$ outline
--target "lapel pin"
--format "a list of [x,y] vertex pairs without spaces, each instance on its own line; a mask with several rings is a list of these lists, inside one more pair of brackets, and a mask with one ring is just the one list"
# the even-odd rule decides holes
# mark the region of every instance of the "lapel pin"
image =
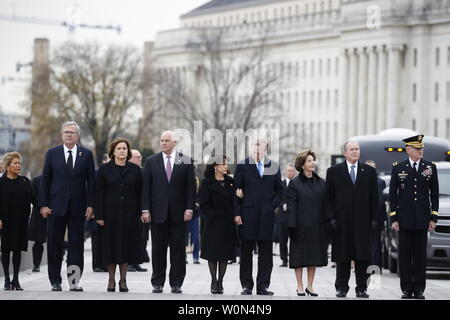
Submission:
[[79,154],[80,158],[82,156],[82,152],[80,150]]

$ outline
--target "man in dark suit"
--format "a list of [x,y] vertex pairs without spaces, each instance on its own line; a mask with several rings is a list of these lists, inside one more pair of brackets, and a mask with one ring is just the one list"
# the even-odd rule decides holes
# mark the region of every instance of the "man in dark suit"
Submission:
[[394,163],[391,175],[389,198],[391,211],[390,216],[392,228],[399,233],[399,256],[400,284],[403,294],[401,299],[425,299],[424,293],[426,282],[426,259],[428,231],[434,231],[438,219],[439,199],[439,186],[437,170],[434,164],[423,159],[423,134],[402,140],[406,143],[406,149],[409,159],[401,163]]
[[173,131],[167,131],[162,133],[160,141],[161,152],[152,156],[147,159],[144,167],[143,188],[143,222],[151,222],[152,252],[152,265],[153,269],[151,281],[154,288],[153,293],[162,293],[166,276],[167,247],[170,247],[170,265],[169,281],[172,293],[182,293],[181,287],[183,283],[186,271],[186,259],[185,244],[186,222],[192,219],[195,200],[195,177],[192,159],[176,151],[175,147],[178,142]]
[[360,157],[360,148],[358,142],[345,142],[344,151],[345,161],[328,169],[326,179],[326,216],[333,230],[332,255],[332,261],[336,263],[336,280],[335,285],[337,292],[336,297],[345,298],[349,289],[348,282],[350,277],[351,261],[355,260],[356,282],[356,297],[361,298],[368,298],[367,289],[367,271],[371,258],[371,251],[370,232],[378,227],[377,219],[378,215],[378,194],[377,175],[375,169],[358,161]]
[[256,279],[258,295],[273,295],[273,292],[267,290],[269,286],[273,264],[273,249],[272,244],[274,228],[275,210],[280,204],[283,190],[281,183],[281,177],[278,163],[269,159],[266,155],[267,151],[267,141],[261,139],[255,141],[252,145],[252,156],[239,163],[235,171],[235,180],[237,188],[237,195],[240,199],[240,208],[236,214],[235,221],[240,227],[239,231],[241,239],[240,280],[243,288],[242,295],[251,295],[254,283],[252,275],[252,255],[256,244],[258,248],[258,274]]
[[[48,218],[48,269],[49,279],[52,286],[52,291],[61,291],[61,268],[63,253],[63,245],[66,228],[68,228],[68,253],[67,264],[68,270],[74,267],[79,270],[80,278],[83,271],[84,261],[84,234],[85,220],[91,219],[93,215],[93,210],[95,179],[95,167],[93,155],[91,151],[76,144],[80,135],[80,128],[76,122],[71,121],[62,124],[62,135],[63,145],[49,149],[46,154],[39,193],[39,204],[41,208],[41,213],[44,218]],[[79,280],[76,275],[74,282],[69,283],[70,291],[84,291],[79,285]]]
[[282,200],[278,208],[276,217],[278,226],[279,238],[280,257],[282,261],[281,267],[288,267],[288,244],[289,232],[287,226],[287,202],[286,198],[287,194],[287,190],[290,182],[295,176],[296,170],[293,164],[288,164],[285,169],[285,174],[286,178],[282,181],[283,193]]

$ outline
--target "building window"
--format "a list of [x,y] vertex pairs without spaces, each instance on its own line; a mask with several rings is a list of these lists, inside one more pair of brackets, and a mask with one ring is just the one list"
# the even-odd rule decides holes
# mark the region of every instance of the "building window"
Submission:
[[326,93],[326,105],[328,109],[330,106],[330,90],[327,90]]
[[295,76],[297,80],[299,77],[299,63],[298,60],[295,64]]
[[319,76],[323,75],[322,74],[322,59],[319,59]]
[[434,90],[435,88],[434,92],[435,90],[434,94],[435,102],[438,102],[439,100],[439,83],[435,83]]
[[334,143],[333,143],[335,147],[337,144],[338,128],[338,124],[336,121],[334,124]]
[[339,72],[339,59],[337,56],[335,59],[335,75],[338,76]]
[[335,99],[334,103],[337,108],[339,105],[339,98],[338,89],[335,89],[334,92],[335,97],[334,97]]
[[314,91],[311,91],[310,96],[310,105],[312,109],[314,106]]
[[416,129],[416,120],[414,119],[412,119],[412,130],[415,131]]
[[414,49],[413,54],[413,66],[416,67],[417,67],[417,60],[418,50],[416,49]]
[[327,69],[326,73],[328,77],[329,76],[331,72],[331,58],[328,58],[327,61]]
[[311,77],[314,77],[315,61],[314,60],[311,60]]
[[450,139],[450,119],[446,119],[446,135],[447,139]]
[[446,85],[446,100],[449,101],[450,101],[450,82],[447,82]]
[[412,98],[413,102],[416,102],[417,98],[417,87],[416,83],[413,83],[412,94]]
[[326,145],[329,145],[330,143],[330,123],[328,122],[326,122],[326,137],[325,135],[326,141]]
[[295,103],[294,107],[296,111],[299,109],[299,94],[297,90],[295,93]]
[[303,62],[303,78],[306,78],[307,76],[307,62],[305,59]]
[[321,141],[322,133],[321,135],[322,131],[321,133],[322,124],[320,123],[318,123],[318,146],[320,149],[321,145]]
[[450,46],[448,47],[447,48],[447,65],[450,65]]
[[434,119],[434,136],[437,137],[438,137],[438,131],[439,133],[438,126],[438,119]]
[[306,109],[306,91],[303,91],[302,96],[302,106],[304,112]]
[[440,49],[438,48],[436,48],[435,57],[435,62],[436,66],[439,66],[440,54]]
[[307,15],[309,12],[309,4],[305,4],[305,14]]
[[318,95],[318,107],[321,108],[322,106],[322,92],[323,91],[319,90]]

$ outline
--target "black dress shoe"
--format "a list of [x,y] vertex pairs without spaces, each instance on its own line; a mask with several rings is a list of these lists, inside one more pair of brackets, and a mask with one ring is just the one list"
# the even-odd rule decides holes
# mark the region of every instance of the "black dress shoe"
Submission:
[[336,294],[336,297],[341,298],[345,298],[347,295],[347,293],[341,290],[338,290]]
[[244,288],[242,292],[241,291],[241,295],[252,295],[252,290],[247,288]]
[[297,296],[306,296],[306,293],[304,292],[299,292],[298,289],[296,290]]
[[284,262],[278,267],[287,267],[287,263],[285,262]]
[[224,290],[222,281],[220,280],[219,279],[217,286],[218,294],[223,294]]
[[10,291],[11,289],[11,284],[10,280],[5,280],[4,286],[4,290],[6,291]]
[[183,293],[182,292],[181,288],[177,286],[173,286],[171,289],[171,293],[179,294]]
[[83,288],[77,284],[75,284],[71,289],[70,287],[70,291],[77,292],[83,292]]
[[21,287],[19,282],[17,281],[19,280],[13,280],[11,284],[11,290],[22,291],[23,291],[23,288]]
[[162,293],[163,291],[163,286],[160,286],[156,285],[155,287],[154,285],[152,292],[155,293]]
[[274,294],[272,291],[268,291],[268,290],[264,288],[265,289],[257,290],[257,295],[270,295],[270,296]]
[[306,287],[305,291],[308,296],[317,297],[318,295],[318,294],[311,291],[307,288]]
[[126,284],[126,281],[124,281],[120,280],[119,283],[119,292],[129,292],[129,290]]
[[198,259],[194,259],[193,264],[200,264],[199,260]]
[[136,272],[137,270],[135,265],[129,264],[127,268],[127,271],[130,272]]
[[62,289],[61,284],[53,284],[51,290],[52,291],[62,291]]
[[38,266],[34,266],[32,270],[32,272],[40,272],[40,267]]
[[135,268],[137,272],[146,272],[149,271],[145,268],[142,268],[141,266],[137,264],[136,266],[135,264]]
[[406,291],[402,294],[401,299],[412,299],[413,297],[413,296],[412,292]]
[[356,292],[356,297],[359,298],[369,298],[369,295],[364,291],[358,291],[360,292]]
[[425,299],[425,295],[424,297],[423,292],[419,291],[415,291],[417,292],[414,292],[414,299],[418,299],[423,300]]
[[115,292],[115,287],[116,285],[114,279],[113,281],[109,280],[107,290],[107,292]]

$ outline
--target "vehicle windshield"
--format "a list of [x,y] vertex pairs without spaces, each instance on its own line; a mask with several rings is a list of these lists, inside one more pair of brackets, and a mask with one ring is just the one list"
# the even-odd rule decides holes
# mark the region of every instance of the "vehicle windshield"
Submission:
[[450,169],[438,169],[439,186],[439,190],[440,196],[446,196],[450,197]]

